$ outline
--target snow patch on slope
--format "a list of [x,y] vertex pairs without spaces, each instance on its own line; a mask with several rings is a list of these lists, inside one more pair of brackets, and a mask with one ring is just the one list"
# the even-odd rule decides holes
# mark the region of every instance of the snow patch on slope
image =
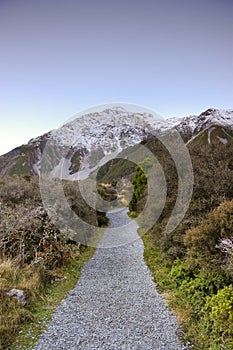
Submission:
[[219,136],[216,137],[224,144],[227,144],[228,142],[228,140]]
[[212,131],[215,130],[215,127],[211,127],[213,128],[208,129],[208,144],[211,144],[211,137],[210,139]]

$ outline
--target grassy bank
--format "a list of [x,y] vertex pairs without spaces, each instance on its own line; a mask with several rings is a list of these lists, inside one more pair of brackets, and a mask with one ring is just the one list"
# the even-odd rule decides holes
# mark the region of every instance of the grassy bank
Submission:
[[51,271],[54,278],[49,285],[43,283],[40,277],[40,271],[27,266],[23,268],[15,266],[13,261],[7,260],[1,262],[0,266],[1,280],[1,284],[8,285],[12,288],[17,288],[25,291],[27,303],[23,307],[16,298],[7,296],[5,293],[9,288],[4,287],[1,291],[1,304],[0,311],[1,321],[0,325],[1,339],[0,349],[30,349],[35,343],[39,336],[44,331],[54,309],[66,295],[66,293],[74,287],[80,275],[82,267],[90,258],[94,252],[94,248],[82,248],[80,252],[68,259],[64,266]]

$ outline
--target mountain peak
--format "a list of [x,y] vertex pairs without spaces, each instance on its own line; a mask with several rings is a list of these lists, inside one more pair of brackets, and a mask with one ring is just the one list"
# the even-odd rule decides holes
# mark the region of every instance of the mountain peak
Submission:
[[213,108],[209,108],[203,112],[199,115],[199,117],[204,116],[213,116],[217,115],[221,117],[226,117],[224,116],[232,115],[233,111],[233,110],[227,109],[219,109]]
[[221,130],[221,137],[217,139],[223,142],[227,139],[232,138],[232,132],[225,134],[224,128],[232,130],[233,128],[233,110],[223,109],[209,108],[203,112],[199,115],[192,115],[182,118],[180,122],[176,127],[179,132],[183,135],[185,134],[187,135],[185,139],[186,142],[189,143],[195,139],[200,137],[202,134],[202,137],[207,130],[208,132],[208,142],[210,145],[211,141],[210,136],[213,130]]
[[214,112],[219,111],[217,109],[213,108],[208,108],[208,109],[201,113],[200,116],[205,116],[212,115]]
[[127,113],[127,111],[124,107],[120,106],[114,106],[111,108],[114,112],[115,111],[118,113]]

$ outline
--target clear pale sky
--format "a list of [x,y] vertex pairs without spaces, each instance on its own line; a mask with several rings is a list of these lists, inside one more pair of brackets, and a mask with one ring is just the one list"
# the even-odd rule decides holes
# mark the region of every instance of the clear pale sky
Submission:
[[145,106],[165,117],[183,116],[193,114],[198,114],[209,107],[224,108],[233,108],[233,0],[148,0],[140,1],[82,0],[0,0],[0,132],[0,155],[36,136],[59,126],[77,112],[81,110],[97,104],[112,102],[134,103]]

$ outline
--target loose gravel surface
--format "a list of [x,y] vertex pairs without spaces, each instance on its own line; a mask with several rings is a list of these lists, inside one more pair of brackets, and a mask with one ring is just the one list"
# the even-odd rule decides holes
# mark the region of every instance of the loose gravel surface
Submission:
[[[43,349],[65,349],[70,350],[74,349],[129,350],[182,350],[186,348],[177,337],[177,319],[168,309],[165,300],[157,291],[151,275],[143,259],[143,244],[137,233],[137,226],[135,222],[127,217],[127,209],[118,209],[107,213],[110,220],[110,227],[106,230],[100,246],[109,248],[98,248],[94,255],[84,267],[80,278],[75,288],[67,294],[67,298],[63,300],[55,312],[51,321],[48,325],[48,329],[41,337],[34,348],[36,350]],[[125,237],[127,244],[119,246],[119,242],[114,246],[116,235],[120,236],[123,244]]]

